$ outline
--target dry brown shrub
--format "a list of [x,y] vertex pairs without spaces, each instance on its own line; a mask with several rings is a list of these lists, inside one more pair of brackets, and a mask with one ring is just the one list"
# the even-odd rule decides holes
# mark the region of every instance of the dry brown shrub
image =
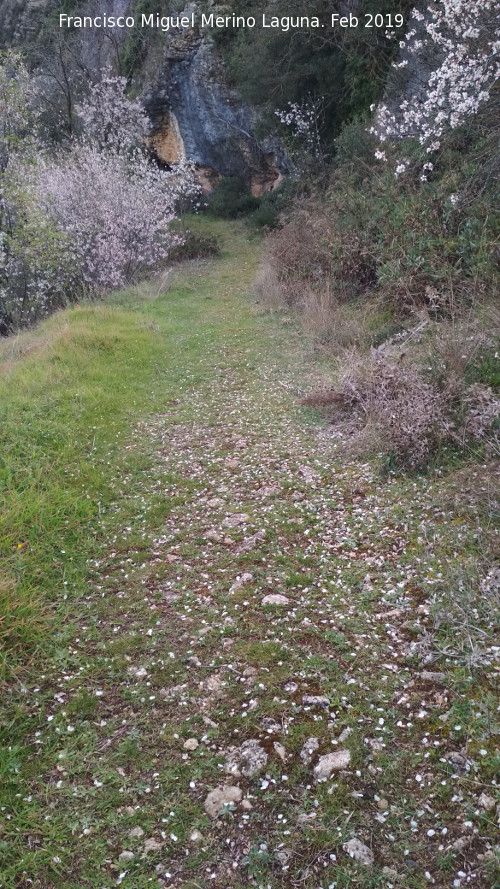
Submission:
[[331,221],[326,214],[315,213],[309,208],[305,207],[295,211],[285,226],[270,237],[269,244],[269,252],[270,260],[288,303],[295,304],[297,293],[301,293],[301,286],[305,281],[312,287],[323,286],[330,276],[332,263],[332,250],[334,235],[331,226]]
[[269,311],[279,311],[285,304],[284,295],[275,270],[268,259],[264,259],[259,267],[254,285],[254,289],[257,300],[263,307]]
[[396,361],[375,351],[368,357],[352,356],[340,379],[339,390],[345,401],[367,421],[362,425],[369,425],[379,432],[380,442],[384,442],[398,465],[412,469],[423,466],[439,449],[444,439],[449,436],[452,427],[448,417],[446,400],[436,387],[425,380],[414,365],[401,361]]
[[285,225],[270,237],[270,259],[289,304],[295,305],[299,285],[306,283],[311,290],[333,292],[337,301],[351,299],[374,285],[376,281],[376,271],[374,259],[358,237],[351,232],[346,233],[337,229],[333,216],[317,204],[311,203],[295,210]]

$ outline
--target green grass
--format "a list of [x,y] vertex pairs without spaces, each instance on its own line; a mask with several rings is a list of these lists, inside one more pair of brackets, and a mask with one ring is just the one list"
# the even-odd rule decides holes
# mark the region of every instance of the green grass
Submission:
[[[1,675],[8,676],[10,670],[35,652],[46,637],[48,626],[65,618],[66,610],[60,608],[63,595],[80,595],[92,543],[92,523],[113,504],[116,461],[123,452],[122,442],[136,422],[159,409],[203,376],[191,376],[199,351],[200,334],[209,339],[217,333],[204,301],[213,299],[214,282],[201,266],[190,275],[180,276],[174,289],[161,294],[161,282],[152,281],[113,296],[108,302],[81,306],[60,313],[32,331],[0,345],[0,492],[2,507],[0,518],[0,607]],[[225,292],[220,296],[227,302],[230,290],[251,285],[257,248],[220,225],[228,241],[225,259],[218,268]],[[150,524],[160,523],[167,505],[163,500],[148,505]],[[226,258],[237,245],[242,263],[234,268]],[[127,468],[139,475],[144,455]],[[200,219],[194,223],[202,232],[207,223]]]
[[[405,889],[425,889],[428,869],[439,887],[450,886],[461,867],[477,874],[476,885],[495,886],[495,812],[479,805],[479,793],[495,794],[496,738],[495,666],[486,655],[493,633],[494,597],[474,617],[474,645],[484,658],[471,666],[466,633],[460,638],[460,609],[478,598],[472,565],[480,565],[482,513],[440,508],[453,478],[378,478],[369,464],[338,462],[334,443],[318,439],[318,419],[297,406],[297,396],[323,373],[295,326],[261,314],[250,295],[261,248],[236,225],[199,219],[193,223],[203,234],[210,226],[224,243],[220,258],[188,264],[108,300],[65,311],[0,348],[1,527],[0,624],[2,691],[0,717],[0,887],[50,889],[158,889],[163,886],[247,889],[251,886],[353,889],[390,886],[386,868],[395,868]],[[232,779],[222,771],[229,749],[258,738],[269,759],[260,774]],[[228,779],[240,785],[246,802],[214,823],[203,810],[206,793]],[[348,747],[352,764],[323,785],[313,782],[315,758],[337,748]],[[373,846],[376,862],[369,870],[348,858],[342,845],[354,835]],[[463,599],[448,607],[458,570],[470,577]],[[466,748],[470,770],[458,772],[445,757]],[[240,542],[264,528],[267,536],[253,550],[239,553]],[[289,597],[289,606],[262,607],[262,597],[274,591]],[[299,756],[305,741],[316,736],[319,750],[309,765]],[[467,863],[452,845],[464,832],[473,839]],[[330,710],[304,706],[303,695],[326,695]],[[421,680],[422,668],[445,672],[442,683]],[[228,528],[223,519],[232,513],[248,515],[243,524]],[[232,583],[245,572],[253,578],[231,594]],[[304,477],[304,464],[316,472],[312,482]],[[184,742],[194,737],[199,745],[188,752]],[[129,863],[118,857],[125,850],[135,854]],[[286,749],[283,762],[274,742]]]

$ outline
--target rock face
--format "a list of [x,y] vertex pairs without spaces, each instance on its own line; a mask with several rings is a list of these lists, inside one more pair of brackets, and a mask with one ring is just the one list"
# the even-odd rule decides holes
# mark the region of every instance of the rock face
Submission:
[[[237,93],[228,86],[223,64],[208,33],[200,34],[195,28],[169,32],[163,39],[159,74],[144,90],[145,105],[153,124],[151,143],[159,159],[170,165],[184,156],[196,164],[202,184],[208,189],[220,176],[241,175],[250,179],[253,195],[259,196],[275,188],[288,168],[284,151],[278,140],[259,141],[252,135],[257,119],[255,112],[243,103]],[[182,14],[190,14],[193,8],[191,4]]]
[[[258,141],[253,133],[257,119],[257,113],[242,102],[241,97],[229,86],[222,60],[217,51],[209,30],[200,31],[196,28],[172,29],[166,32],[145,29],[146,52],[134,77],[134,88],[142,92],[143,100],[152,123],[151,146],[158,159],[169,165],[185,157],[196,165],[199,180],[204,190],[209,190],[221,176],[240,175],[250,182],[253,195],[259,196],[275,188],[289,167],[283,148],[278,140]],[[60,7],[58,0],[0,0],[0,48],[35,43],[48,16]],[[89,67],[94,69],[112,61],[113,45],[103,29],[81,29],[73,34],[63,29],[59,35],[78,44],[78,53]],[[127,15],[133,11],[131,0],[81,0],[71,14],[84,15]],[[189,16],[195,12],[195,22],[199,21],[199,9],[191,2],[178,16]],[[129,31],[116,32],[116,39],[123,43]]]
[[48,13],[54,6],[53,0],[0,0],[0,48],[20,43],[25,40],[33,39],[39,31]]

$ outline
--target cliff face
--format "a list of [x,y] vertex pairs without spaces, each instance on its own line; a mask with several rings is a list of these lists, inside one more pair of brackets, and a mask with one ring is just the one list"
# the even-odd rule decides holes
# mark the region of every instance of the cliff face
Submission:
[[159,158],[168,164],[174,162],[184,155],[196,164],[206,185],[219,175],[244,175],[250,180],[253,193],[258,196],[274,188],[288,167],[285,154],[278,140],[258,141],[253,134],[257,118],[255,114],[228,85],[223,66],[210,38],[191,31],[186,30],[171,33],[162,40],[161,59],[156,59],[158,74],[144,89],[144,101],[153,124],[152,143]]
[[0,0],[0,47],[4,48],[13,45],[18,45],[35,40],[43,24],[54,5],[53,0]]
[[[249,182],[256,197],[276,187],[287,167],[286,156],[278,140],[258,141],[253,134],[258,117],[228,85],[222,62],[209,35],[187,29],[153,33],[148,39],[147,51],[134,85],[141,93],[152,124],[151,145],[160,160],[168,164],[174,163],[184,156],[196,164],[202,184],[208,190],[221,175],[243,175]],[[17,46],[21,48],[36,44],[39,33],[48,16],[58,7],[58,0],[0,0],[0,46]],[[113,53],[127,38],[127,32],[110,32],[110,41],[103,30],[88,30],[70,33],[57,32],[79,46],[78,53],[88,68],[93,69],[113,61]],[[73,14],[108,15],[130,14],[133,0],[81,0]],[[190,14],[194,8],[191,4],[181,15]]]

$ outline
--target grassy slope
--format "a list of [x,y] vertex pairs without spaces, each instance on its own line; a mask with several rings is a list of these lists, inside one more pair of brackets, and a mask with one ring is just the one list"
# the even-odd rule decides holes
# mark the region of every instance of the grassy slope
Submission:
[[[236,886],[373,887],[396,881],[383,867],[394,868],[408,888],[428,886],[427,870],[439,886],[449,886],[460,870],[477,872],[476,886],[496,884],[490,850],[496,816],[477,801],[481,791],[493,796],[495,705],[491,650],[474,672],[462,666],[464,650],[444,628],[430,642],[432,600],[449,568],[476,561],[480,518],[472,509],[442,510],[445,481],[394,481],[382,484],[369,465],[336,465],[333,445],[315,434],[312,415],[296,410],[295,394],[316,371],[304,364],[298,332],[259,315],[248,298],[260,251],[237,228],[220,224],[226,247],[220,260],[177,271],[169,288],[153,282],[103,304],[68,310],[15,342],[4,343],[0,355],[0,409],[2,522],[0,592],[6,612],[0,624],[3,678],[0,840],[0,886],[52,887]],[[239,785],[250,806],[211,822],[202,808],[207,792],[220,783],[228,748],[259,738],[269,758],[259,775],[223,778]],[[312,769],[318,756],[338,747],[350,749],[351,766],[325,783],[314,784]],[[373,847],[375,866],[358,865],[345,854],[342,844],[354,835]],[[267,538],[248,553],[237,552],[242,539],[264,528]],[[310,765],[300,759],[303,742],[317,737],[319,748]],[[286,594],[288,607],[261,607],[264,594]],[[328,710],[304,704],[304,694],[327,695]],[[429,680],[421,676],[423,657],[446,678]],[[253,579],[230,595],[231,584],[245,571]],[[226,516],[247,515],[235,528],[222,525]],[[195,752],[182,748],[190,736],[200,741]],[[490,612],[477,616],[489,635]],[[130,863],[118,860],[122,850],[135,852]],[[432,655],[442,645],[452,656]],[[460,851],[451,844],[466,837]]]

